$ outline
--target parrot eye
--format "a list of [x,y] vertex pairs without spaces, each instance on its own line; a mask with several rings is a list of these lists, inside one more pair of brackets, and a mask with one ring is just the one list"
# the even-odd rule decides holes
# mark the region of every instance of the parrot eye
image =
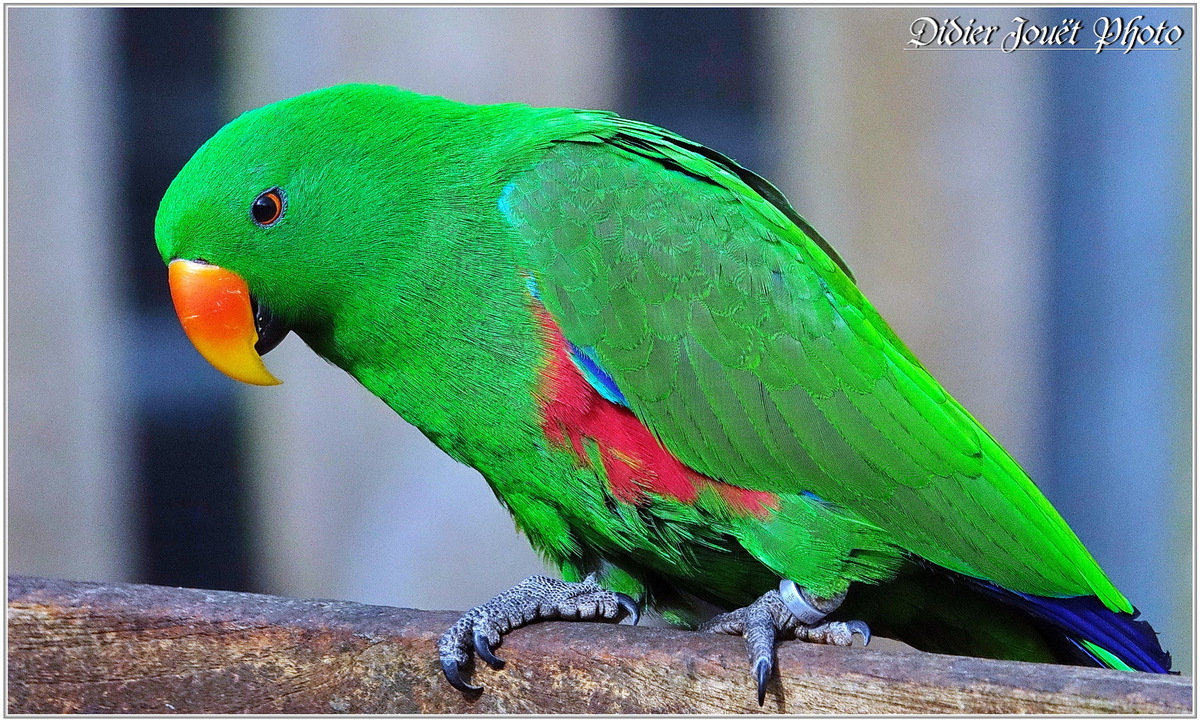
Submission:
[[275,187],[262,192],[253,202],[251,208],[251,215],[255,223],[262,227],[269,227],[277,223],[281,217],[285,207],[285,197],[282,189]]

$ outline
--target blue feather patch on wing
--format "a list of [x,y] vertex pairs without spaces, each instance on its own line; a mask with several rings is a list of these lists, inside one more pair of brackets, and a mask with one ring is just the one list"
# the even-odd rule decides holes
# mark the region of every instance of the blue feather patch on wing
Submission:
[[605,399],[628,408],[629,404],[611,376],[606,372],[594,357],[595,349],[590,347],[578,347],[568,341],[567,345],[570,358],[592,387],[596,389]]
[[[576,367],[592,387],[604,398],[609,401],[629,408],[629,404],[611,376],[606,372],[595,357],[595,349],[591,347],[578,347],[567,340],[567,347],[568,355]],[[536,281],[530,273],[524,276],[527,289],[534,299],[541,301],[540,290]],[[503,194],[500,201],[504,202],[505,198]]]
[[808,490],[800,491],[801,496],[824,508],[831,509],[836,508],[836,505],[813,492]]
[[525,275],[525,280],[527,289],[533,298],[541,302],[541,295],[535,279],[530,275]]
[[504,186],[497,201],[497,207],[505,218],[511,223],[517,222],[512,210],[510,197],[515,187],[515,181]]

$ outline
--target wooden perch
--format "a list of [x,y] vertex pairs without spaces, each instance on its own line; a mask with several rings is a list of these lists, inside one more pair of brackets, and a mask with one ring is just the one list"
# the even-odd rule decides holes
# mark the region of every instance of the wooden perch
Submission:
[[8,714],[57,713],[359,713],[626,713],[724,714],[749,712],[812,713],[1191,713],[1192,683],[1186,678],[1051,665],[1004,662],[920,653],[889,653],[788,642],[779,649],[779,678],[770,683],[765,708],[757,706],[742,639],[676,630],[580,623],[540,623],[509,634],[498,651],[509,663],[499,672],[476,663],[473,680],[486,688],[480,697],[470,701],[443,681],[434,642],[458,615],[322,600],[297,600],[263,595],[124,584],[89,583],[9,576],[8,627]]

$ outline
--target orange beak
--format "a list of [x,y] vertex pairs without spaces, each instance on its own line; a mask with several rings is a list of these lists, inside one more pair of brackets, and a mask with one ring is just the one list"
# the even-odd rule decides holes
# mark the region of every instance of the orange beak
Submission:
[[276,385],[282,383],[267,370],[255,346],[259,338],[248,287],[242,278],[235,273],[214,265],[176,258],[169,265],[169,282],[173,303],[186,335],[204,358],[218,370],[236,380],[255,385]]

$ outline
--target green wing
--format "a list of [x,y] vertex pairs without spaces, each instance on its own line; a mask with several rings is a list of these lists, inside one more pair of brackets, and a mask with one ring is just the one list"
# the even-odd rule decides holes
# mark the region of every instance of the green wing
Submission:
[[844,263],[769,183],[710,150],[655,127],[597,113],[592,133],[554,144],[542,160],[507,186],[500,207],[528,245],[544,303],[574,345],[591,348],[638,416],[673,454],[699,472],[737,486],[780,493],[783,505],[775,522],[756,525],[742,542],[777,570],[786,571],[808,552],[800,543],[786,549],[810,522],[859,528],[941,566],[1027,593],[1049,596],[1097,595],[1113,609],[1131,609],[1064,521],[1010,456],[927,372],[860,293]]

